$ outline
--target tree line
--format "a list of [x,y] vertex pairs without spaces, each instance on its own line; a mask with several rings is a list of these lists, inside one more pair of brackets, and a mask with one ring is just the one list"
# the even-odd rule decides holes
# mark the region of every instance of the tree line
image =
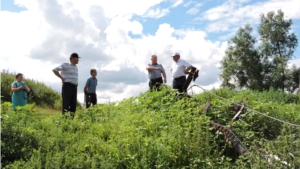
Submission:
[[269,12],[266,14],[261,14],[257,33],[260,35],[257,37],[252,36],[253,28],[248,24],[239,28],[235,36],[230,40],[229,45],[225,53],[225,56],[221,62],[221,66],[222,72],[220,76],[222,80],[222,87],[235,88],[247,88],[260,91],[267,90],[271,88],[278,89],[285,91],[291,92],[299,87],[300,67],[293,65],[290,69],[288,66],[288,61],[295,57],[293,55],[298,44],[298,40],[295,34],[291,30],[292,20],[286,18],[281,10],[278,10],[276,14],[274,11]]

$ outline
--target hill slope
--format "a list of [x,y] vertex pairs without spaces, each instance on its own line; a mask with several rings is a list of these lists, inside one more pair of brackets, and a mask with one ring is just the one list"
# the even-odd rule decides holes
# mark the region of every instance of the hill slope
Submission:
[[[247,149],[247,153],[238,157],[234,152],[230,143],[225,141],[221,133],[208,123],[212,121],[228,127],[233,117],[236,113],[236,107],[230,103],[237,102],[247,97],[248,101],[241,102],[246,106],[262,113],[291,123],[300,124],[300,111],[299,97],[275,91],[259,93],[251,91],[232,91],[224,89],[215,90],[210,93],[203,93],[188,99],[177,100],[176,93],[166,86],[161,92],[146,92],[137,97],[126,99],[121,102],[95,106],[78,112],[73,120],[66,117],[59,116],[43,119],[35,118],[35,112],[28,111],[15,114],[7,110],[2,106],[2,160],[2,167],[11,168],[137,168],[300,168],[300,162],[300,132],[300,128],[279,122],[258,114],[246,108],[232,124],[231,129]],[[211,103],[211,107],[207,109],[204,108],[207,103]]]

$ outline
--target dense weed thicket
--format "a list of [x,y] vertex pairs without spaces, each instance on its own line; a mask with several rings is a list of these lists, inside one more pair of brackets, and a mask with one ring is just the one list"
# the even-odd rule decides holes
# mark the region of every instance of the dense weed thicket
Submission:
[[[139,96],[126,99],[117,103],[111,103],[95,106],[85,110],[78,111],[73,120],[67,116],[63,117],[58,112],[56,116],[44,118],[37,112],[28,105],[16,113],[11,111],[9,102],[3,103],[1,107],[2,116],[1,137],[2,168],[106,168],[164,168],[238,168],[300,168],[300,127],[296,127],[272,120],[247,109],[233,122],[231,129],[249,151],[238,158],[232,150],[230,142],[224,140],[222,134],[210,125],[210,120],[228,127],[233,117],[236,113],[230,104],[241,100],[246,97],[248,98],[247,106],[268,115],[291,123],[300,124],[300,111],[299,96],[286,94],[278,91],[272,91],[260,93],[251,91],[233,91],[225,89],[214,90],[210,92],[227,99],[223,100],[208,93],[197,94],[191,98],[177,99],[176,93],[168,87],[159,92],[145,92]],[[211,108],[207,111],[202,110],[206,103],[212,103]]]

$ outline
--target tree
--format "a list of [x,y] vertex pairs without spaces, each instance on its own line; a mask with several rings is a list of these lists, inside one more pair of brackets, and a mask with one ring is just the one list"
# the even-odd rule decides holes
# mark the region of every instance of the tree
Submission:
[[295,89],[300,87],[300,68],[297,68],[294,64],[291,69],[286,69],[286,74],[287,80],[285,82],[286,90],[290,92],[293,92]]
[[[262,43],[259,48],[260,48],[260,55],[265,57],[264,59],[271,62],[266,63],[271,70],[272,85],[275,88],[279,88],[283,90],[286,90],[285,82],[287,78],[285,71],[287,66],[288,60],[292,59],[294,51],[297,46],[297,38],[295,34],[290,32],[292,21],[291,19],[287,20],[284,19],[284,13],[279,9],[277,15],[272,11],[266,15],[262,14],[260,19],[261,21],[259,28],[260,39]],[[267,84],[270,79],[265,79]]]
[[255,90],[261,90],[263,89],[261,72],[263,68],[261,63],[261,59],[255,47],[256,39],[251,35],[252,29],[248,23],[244,28],[239,28],[239,29],[235,37],[231,39],[230,46],[226,51],[226,55],[221,62],[221,69],[223,69],[221,76],[223,80],[222,85],[224,87],[237,88],[235,87],[241,88],[246,87]]
[[290,32],[290,28],[292,24],[292,20],[285,20],[283,11],[279,10],[277,14],[270,12],[267,15],[261,14],[261,23],[258,31],[261,36],[257,39],[251,36],[252,30],[251,26],[248,24],[240,28],[235,36],[231,39],[230,44],[225,53],[225,57],[221,62],[221,66],[222,72],[220,76],[223,80],[221,87],[237,88],[247,88],[260,91],[272,87],[276,89],[288,90],[289,92],[296,82],[292,72],[295,71],[287,69],[287,63],[292,57],[298,42],[295,34]]

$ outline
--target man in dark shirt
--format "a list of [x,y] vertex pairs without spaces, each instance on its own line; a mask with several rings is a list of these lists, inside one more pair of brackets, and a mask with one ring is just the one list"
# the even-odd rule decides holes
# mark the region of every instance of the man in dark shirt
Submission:
[[[149,81],[149,89],[152,90],[159,90],[159,88],[162,83],[166,83],[166,74],[164,69],[162,65],[161,64],[157,64],[157,56],[153,54],[151,58],[152,64],[147,64],[149,65],[145,68],[148,70],[148,75],[150,80]],[[162,75],[163,77],[165,79],[162,79]]]
[[86,86],[85,84],[84,89],[86,104],[86,108],[89,108],[93,103],[93,106],[97,104],[97,97],[96,92],[97,80],[96,75],[97,77],[97,73],[96,69],[91,69],[91,72],[90,70],[91,77],[87,79]]

